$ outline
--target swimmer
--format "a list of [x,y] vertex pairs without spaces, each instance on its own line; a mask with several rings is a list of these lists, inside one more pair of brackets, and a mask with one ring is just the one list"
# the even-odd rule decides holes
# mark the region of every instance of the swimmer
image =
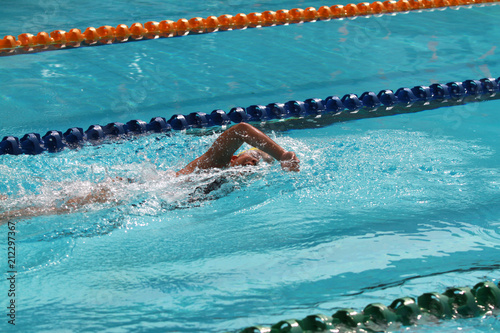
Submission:
[[[300,168],[300,162],[295,153],[284,149],[265,134],[248,123],[240,123],[227,130],[218,137],[210,148],[202,155],[177,172],[176,176],[188,175],[199,170],[257,165],[261,160],[270,163],[275,159],[279,161],[283,170],[299,172]],[[83,197],[73,197],[58,207],[33,207],[0,213],[0,225],[6,223],[9,219],[27,217],[34,217],[44,215],[55,215],[72,213],[89,204],[106,203],[114,201],[111,191],[103,184],[98,184],[94,192]],[[237,155],[233,154],[245,143],[254,147]],[[131,180],[117,177],[111,182],[131,182]],[[0,200],[5,200],[6,196],[0,195]]]
[[[269,163],[273,158],[280,161],[282,168],[287,171],[293,171],[297,172],[300,170],[299,161],[295,153],[284,149],[262,132],[251,125],[246,123],[240,123],[227,130],[218,137],[208,151],[190,163],[181,170],[176,173],[177,176],[189,174],[198,169],[225,168],[238,166],[257,165],[261,159]],[[257,148],[243,152],[238,155],[233,154],[245,143]]]

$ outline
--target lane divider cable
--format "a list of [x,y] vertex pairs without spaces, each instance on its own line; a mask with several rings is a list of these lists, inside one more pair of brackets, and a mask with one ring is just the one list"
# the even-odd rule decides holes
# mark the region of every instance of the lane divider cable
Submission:
[[0,144],[0,155],[8,154],[15,155],[25,154],[34,155],[46,152],[57,152],[67,148],[82,147],[85,143],[98,144],[110,139],[126,138],[132,135],[141,135],[151,133],[168,133],[174,131],[193,131],[211,133],[218,130],[223,130],[236,123],[247,122],[263,130],[285,131],[294,129],[324,127],[333,123],[416,112],[444,107],[491,100],[500,98],[499,78],[484,78],[477,80],[466,80],[462,82],[436,83],[429,86],[420,85],[412,88],[402,87],[395,91],[386,89],[376,93],[368,91],[359,96],[355,94],[346,94],[341,98],[337,96],[329,96],[324,99],[310,98],[304,101],[292,100],[285,103],[271,103],[264,105],[253,105],[246,107],[234,107],[228,113],[220,109],[214,110],[209,114],[202,112],[193,112],[187,115],[175,114],[168,120],[162,116],[152,117],[149,123],[135,118],[125,123],[115,122],[104,125],[94,124],[85,131],[79,127],[72,127],[65,131],[49,130],[43,137],[38,133],[28,133],[20,138],[13,136],[4,136]]
[[348,18],[354,18],[360,16],[394,14],[403,12],[429,10],[463,6],[494,4],[500,0],[385,0],[387,1],[363,2],[356,4],[322,6],[317,9],[313,7],[285,9],[275,11],[253,12],[248,14],[240,13],[233,15],[227,14],[218,16],[196,17],[188,19],[182,18],[178,20],[149,21],[144,24],[140,23],[133,23],[132,25],[120,24],[115,27],[107,25],[98,28],[88,27],[83,32],[79,29],[75,28],[68,30],[55,30],[51,32],[23,33],[17,36],[8,35],[0,39],[0,56],[21,54],[86,46],[104,45],[134,41],[174,37],[223,31],[240,30],[248,28],[264,27]]

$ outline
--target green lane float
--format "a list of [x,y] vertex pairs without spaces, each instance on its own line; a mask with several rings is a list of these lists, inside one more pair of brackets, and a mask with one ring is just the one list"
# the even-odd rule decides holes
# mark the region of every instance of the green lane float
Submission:
[[409,297],[398,298],[388,306],[378,303],[373,303],[366,306],[360,313],[352,309],[340,309],[330,316],[322,314],[310,315],[301,320],[297,319],[287,319],[270,326],[261,325],[244,328],[240,333],[303,333],[326,332],[345,332],[354,330],[362,332],[379,332],[403,326],[410,326],[429,321],[476,317],[484,315],[497,314],[500,310],[500,286],[489,281],[476,284],[472,289],[467,287],[459,288],[450,288],[443,293],[432,292],[423,294],[416,299]]

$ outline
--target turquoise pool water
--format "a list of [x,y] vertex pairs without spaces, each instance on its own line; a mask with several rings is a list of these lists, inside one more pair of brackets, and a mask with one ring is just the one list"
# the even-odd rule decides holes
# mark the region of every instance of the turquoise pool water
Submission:
[[[301,173],[283,173],[277,164],[195,176],[189,180],[172,178],[170,170],[178,170],[209,147],[217,134],[195,135],[179,132],[171,136],[153,135],[53,154],[0,156],[0,193],[10,196],[0,206],[2,210],[57,204],[70,195],[86,195],[104,182],[118,202],[90,205],[71,215],[37,217],[17,222],[17,314],[15,332],[71,331],[222,332],[317,313],[331,314],[344,306],[360,310],[373,301],[388,304],[396,298],[443,290],[452,286],[471,286],[484,279],[498,282],[500,246],[499,100],[411,114],[341,123],[321,128],[268,133],[280,144],[300,155]],[[251,105],[379,90],[500,75],[496,46],[500,27],[490,23],[499,13],[498,5],[284,26],[51,52],[0,58],[2,77],[0,93],[1,137],[79,126],[162,116]],[[59,2],[20,5],[7,3],[1,13],[0,36],[20,33],[197,16],[323,5],[320,1],[263,1],[256,3],[207,1],[202,4],[144,1],[131,5],[117,0],[104,5],[91,2],[73,7]],[[497,315],[480,318],[424,324],[407,330],[424,332],[463,331],[497,331],[500,327]],[[221,175],[230,180],[220,188],[195,202],[196,189]],[[110,182],[115,175],[136,179],[133,184]],[[0,293],[7,294],[8,283],[2,278]],[[7,245],[3,240],[0,249],[6,262]],[[3,318],[1,328],[12,329]],[[1,308],[8,305],[2,296]]]

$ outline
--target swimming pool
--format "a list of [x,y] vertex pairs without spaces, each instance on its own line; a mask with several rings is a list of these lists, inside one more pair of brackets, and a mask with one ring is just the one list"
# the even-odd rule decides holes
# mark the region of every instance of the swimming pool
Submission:
[[[216,134],[152,135],[53,154],[0,156],[1,192],[10,196],[1,209],[53,204],[72,193],[86,193],[110,177],[125,176],[138,180],[133,184],[108,183],[120,203],[91,206],[72,215],[39,217],[17,223],[17,285],[19,289],[16,330],[29,332],[58,331],[157,331],[180,332],[240,330],[245,327],[318,313],[330,314],[343,307],[362,308],[372,302],[390,303],[393,299],[456,286],[471,286],[482,280],[499,281],[499,185],[498,100],[412,114],[348,122],[320,128],[269,133],[279,144],[298,153],[303,167],[299,174],[282,173],[278,165],[263,165],[243,177],[222,171],[231,181],[202,201],[190,202],[194,187],[209,181],[215,175],[205,175],[185,184],[168,175],[199,155],[214,141]],[[2,137],[71,127],[161,116],[261,104],[418,85],[499,76],[500,68],[495,52],[499,25],[486,23],[498,16],[499,6],[490,6],[302,24],[4,57],[0,57]],[[58,2],[3,6],[0,35],[157,20],[324,5],[320,1],[198,2],[140,2],[132,6],[118,0],[102,6],[92,2],[72,6]],[[491,331],[500,327],[496,316],[414,326],[413,331]],[[9,289],[3,279],[1,291]]]

